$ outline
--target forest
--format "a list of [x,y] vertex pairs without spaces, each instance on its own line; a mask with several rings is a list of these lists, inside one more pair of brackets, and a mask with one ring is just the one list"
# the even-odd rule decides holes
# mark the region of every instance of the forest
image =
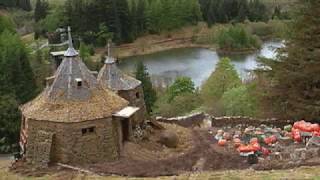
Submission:
[[[14,1],[9,0],[0,2],[0,70],[0,136],[0,152],[12,151],[17,143],[20,119],[19,106],[33,98],[44,88],[43,77],[49,76],[51,72],[47,62],[48,54],[45,49],[32,54],[30,49],[22,40],[19,26],[31,26],[30,30],[35,39],[49,39],[52,43],[61,41],[55,34],[57,28],[71,26],[75,37],[82,43],[77,43],[81,56],[84,60],[94,54],[94,49],[98,47],[104,47],[110,38],[118,45],[134,42],[137,38],[149,35],[157,35],[181,29],[187,26],[195,26],[200,23],[204,22],[208,28],[219,26],[224,27],[217,30],[212,41],[206,36],[207,44],[215,43],[221,50],[251,49],[259,49],[263,38],[271,34],[273,38],[286,39],[286,47],[280,50],[276,60],[260,59],[262,64],[270,68],[257,69],[255,79],[249,82],[242,81],[227,57],[220,60],[215,70],[201,88],[197,88],[189,77],[179,77],[167,89],[157,89],[153,87],[146,67],[142,64],[137,64],[136,78],[142,81],[148,112],[152,115],[174,116],[187,114],[194,111],[204,111],[216,115],[241,115],[262,117],[301,118],[317,119],[320,113],[319,108],[319,58],[318,45],[320,41],[316,35],[319,28],[319,3],[312,1],[299,1],[299,10],[276,4],[271,5],[259,0],[90,0],[65,0],[60,3],[44,0],[20,0]],[[286,29],[276,25],[279,21]],[[287,34],[288,27],[294,30]],[[23,23],[24,19],[31,23]],[[287,36],[279,36],[280,33]]]
[[194,25],[203,20],[210,26],[216,23],[242,22],[247,19],[251,21],[266,21],[275,16],[279,18],[286,18],[285,13],[282,13],[280,8],[275,8],[275,12],[268,10],[264,3],[258,0],[199,0],[158,0],[154,1],[146,0],[123,0],[113,1],[115,0],[101,1],[67,0],[62,8],[51,11],[47,1],[37,0],[35,8],[35,20],[38,24],[36,30],[36,34],[45,35],[46,32],[52,31],[58,27],[63,27],[67,25],[71,25],[84,42],[101,46],[105,44],[106,37],[112,36],[114,41],[118,43],[126,43],[134,41],[138,37],[147,34],[156,34],[180,28],[187,25]]

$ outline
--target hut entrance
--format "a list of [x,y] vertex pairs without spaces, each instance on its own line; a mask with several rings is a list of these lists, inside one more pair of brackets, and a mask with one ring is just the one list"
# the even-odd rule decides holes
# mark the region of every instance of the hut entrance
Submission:
[[124,142],[129,140],[129,118],[124,118],[121,122],[122,130],[122,134],[123,136],[122,141]]
[[113,115],[116,119],[120,120],[120,125],[122,126],[118,129],[120,136],[119,143],[121,144],[120,147],[122,146],[123,142],[131,140],[130,139],[130,138],[132,131],[132,124],[134,121],[136,112],[140,111],[138,107],[134,107],[128,106]]

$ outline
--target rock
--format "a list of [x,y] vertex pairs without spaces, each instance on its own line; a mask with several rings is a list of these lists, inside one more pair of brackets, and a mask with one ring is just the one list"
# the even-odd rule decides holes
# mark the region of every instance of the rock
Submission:
[[308,150],[307,148],[306,155],[306,159],[310,159],[314,158],[319,157],[319,148],[309,148]]
[[295,154],[298,158],[300,160],[305,160],[306,158],[306,148],[298,148],[300,149],[295,149],[293,154]]
[[177,134],[171,131],[167,130],[163,131],[160,135],[160,143],[166,146],[167,147],[172,148],[176,148],[178,144],[179,140]]
[[290,153],[286,152],[283,152],[282,155],[282,159],[285,160],[290,160],[291,156],[290,158]]
[[291,161],[298,161],[299,159],[299,155],[298,157],[297,153],[291,153],[290,156]]
[[287,146],[293,143],[293,139],[289,137],[280,137],[278,140],[280,144],[286,145]]
[[281,161],[283,158],[282,159],[282,154],[279,152],[274,152],[276,153],[272,153],[271,156],[271,160]]

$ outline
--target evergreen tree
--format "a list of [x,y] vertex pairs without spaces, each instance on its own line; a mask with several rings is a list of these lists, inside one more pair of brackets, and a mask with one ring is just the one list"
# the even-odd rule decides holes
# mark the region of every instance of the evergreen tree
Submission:
[[285,48],[281,52],[277,60],[263,61],[268,65],[270,70],[263,69],[270,78],[269,86],[265,89],[270,89],[267,98],[272,101],[268,101],[270,106],[274,111],[279,113],[278,116],[296,119],[304,118],[309,119],[319,119],[320,111],[320,78],[319,74],[320,70],[320,52],[319,54],[320,40],[319,32],[320,26],[320,1],[316,0],[304,1],[306,0],[299,0],[299,9],[297,18],[295,21],[293,31],[294,35],[292,37],[287,43]]
[[142,82],[142,86],[144,94],[144,98],[146,106],[147,112],[150,113],[152,112],[152,109],[156,100],[156,92],[153,87],[151,81],[149,74],[148,75],[147,69],[142,62],[138,62],[136,66],[136,75],[135,73],[136,78]]
[[40,20],[45,18],[46,17],[48,13],[49,5],[47,1],[41,0],[37,0],[35,7],[34,13],[34,17],[36,22],[40,21]]
[[13,150],[14,145],[16,145],[19,139],[19,131],[20,115],[17,102],[14,95],[10,94],[5,94],[7,95],[0,94],[0,153],[8,153]]
[[146,4],[145,0],[138,0],[136,11],[136,19],[137,29],[138,35],[139,35],[143,34],[146,30],[147,29],[146,24],[147,20],[146,13]]
[[1,0],[0,2],[0,6],[9,7],[17,7],[27,11],[31,11],[32,9],[31,5],[30,0]]
[[17,3],[18,6],[24,10],[29,11],[33,10],[32,9],[31,5],[30,0],[18,0]]
[[1,84],[0,92],[4,94],[14,93],[18,103],[24,103],[34,97],[36,89],[35,81],[34,78],[33,73],[28,60],[28,53],[26,49],[18,36],[5,30],[0,36],[0,61],[1,63],[0,68]]
[[147,24],[148,28],[148,31],[152,33],[160,33],[161,31],[161,26],[160,21],[161,23],[162,9],[162,5],[161,0],[153,0],[155,1],[150,1],[147,12],[147,16],[148,20]]
[[[13,149],[12,144],[15,144],[18,140],[19,134],[19,130],[20,114],[18,108],[19,105],[26,102],[35,96],[36,91],[36,87],[33,75],[28,59],[28,53],[26,49],[18,36],[11,31],[4,29],[0,34],[0,104],[0,152],[7,152]],[[12,29],[12,27],[7,26],[8,29]]]
[[267,7],[259,0],[250,0],[249,5],[248,3],[249,9],[249,15],[248,17],[250,21],[266,21],[270,18],[268,18]]
[[210,76],[206,82],[203,85],[200,93],[202,97],[203,101],[208,108],[215,111],[215,113],[221,113],[221,109],[222,107],[219,101],[225,92],[233,88],[237,87],[241,85],[241,81],[236,71],[229,58],[222,58],[218,63],[216,69]]

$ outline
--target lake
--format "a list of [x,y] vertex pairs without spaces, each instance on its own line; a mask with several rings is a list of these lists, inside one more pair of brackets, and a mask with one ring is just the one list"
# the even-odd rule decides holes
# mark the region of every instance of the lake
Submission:
[[[121,70],[131,74],[135,72],[135,66],[138,61],[142,61],[146,66],[151,77],[152,81],[155,86],[166,86],[172,83],[177,76],[187,76],[192,79],[196,86],[200,86],[211,74],[214,70],[220,58],[225,57],[220,55],[216,52],[208,49],[200,48],[183,48],[181,49],[174,49],[153,54],[131,57],[121,60],[118,65]],[[250,77],[250,71],[258,67],[257,59],[260,55],[268,58],[272,58],[276,56],[276,49],[283,46],[282,41],[268,41],[263,43],[261,49],[253,53],[238,55],[228,55],[241,78],[246,79]]]

